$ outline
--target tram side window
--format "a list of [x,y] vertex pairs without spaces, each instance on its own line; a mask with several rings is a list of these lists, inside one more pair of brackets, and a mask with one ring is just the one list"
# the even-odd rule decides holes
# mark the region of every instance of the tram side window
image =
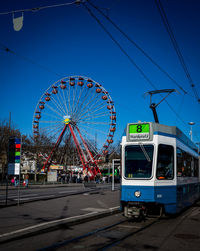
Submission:
[[158,153],[157,164],[157,168],[156,175],[157,179],[161,180],[166,179],[173,179],[174,177],[174,150],[173,146],[161,144],[158,147]]
[[180,177],[198,177],[199,172],[198,171],[198,160],[192,156],[188,153],[184,151],[179,148],[177,148],[177,176]]
[[180,176],[182,176],[183,168],[182,169],[183,165],[183,151],[181,149],[177,148],[176,152],[177,156],[177,174],[178,178]]

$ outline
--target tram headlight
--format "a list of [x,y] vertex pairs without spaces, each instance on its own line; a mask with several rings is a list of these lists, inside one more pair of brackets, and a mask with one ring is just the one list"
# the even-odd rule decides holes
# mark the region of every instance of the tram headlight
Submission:
[[139,191],[135,191],[134,195],[136,196],[134,197],[138,197],[137,198],[141,196],[141,192]]

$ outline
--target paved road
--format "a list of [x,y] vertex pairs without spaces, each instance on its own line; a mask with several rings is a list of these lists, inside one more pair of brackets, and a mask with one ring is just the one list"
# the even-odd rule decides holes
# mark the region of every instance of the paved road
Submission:
[[82,194],[53,199],[49,200],[41,201],[37,201],[29,203],[22,204],[18,206],[15,206],[3,208],[0,209],[0,222],[1,220],[0,229],[0,234],[7,233],[40,223],[48,222],[74,216],[86,214],[90,212],[99,212],[106,209],[114,207],[119,206],[120,198],[120,194],[119,190],[114,191],[103,190],[91,192],[90,193],[86,192]]
[[[76,218],[78,215],[84,217],[92,212],[101,212],[106,209],[115,207],[119,205],[120,194],[119,190],[114,191],[103,190],[91,193],[87,193],[50,200],[34,202],[0,209],[0,218],[1,222],[0,231],[0,238],[6,233],[10,233],[45,223],[49,224],[53,221],[72,218]],[[200,232],[199,228],[200,216],[200,202],[174,218],[165,218],[140,232],[127,238],[113,246],[110,250],[153,250],[170,251],[168,250],[196,251],[200,250]],[[93,221],[78,225],[72,226],[65,226],[49,231],[41,231],[39,235],[31,235],[21,239],[11,240],[5,243],[0,243],[0,250],[5,251],[19,251],[27,250],[31,251],[46,247],[65,240],[70,239],[77,235],[83,234],[100,227],[122,219],[124,217],[121,214],[99,219],[99,222]],[[120,228],[116,231],[103,233],[102,237],[112,238],[121,237]],[[87,249],[88,243],[82,245],[76,241],[72,249],[98,250],[93,248]],[[141,227],[138,222],[138,226],[132,225],[128,226],[124,225],[123,227],[136,229]],[[50,250],[70,250],[64,246],[61,248]],[[97,235],[98,240],[102,236]]]
[[[111,189],[111,184],[100,184],[95,187],[85,187],[84,184],[68,184],[64,185],[60,184],[62,185],[40,185],[42,186],[33,185],[28,188],[9,187],[7,195],[7,205],[11,205],[19,203],[23,203],[31,201],[42,200],[48,199],[52,198],[52,199],[65,196],[70,195],[87,192],[91,191],[95,189]],[[0,190],[0,206],[5,206],[6,204],[6,189],[5,187]],[[119,188],[119,184],[118,184],[114,187]]]

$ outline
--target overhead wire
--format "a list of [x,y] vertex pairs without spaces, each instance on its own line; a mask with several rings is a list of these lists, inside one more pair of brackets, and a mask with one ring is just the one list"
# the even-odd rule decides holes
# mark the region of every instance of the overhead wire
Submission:
[[129,55],[123,48],[120,44],[112,35],[106,28],[102,23],[94,14],[88,6],[83,2],[82,3],[84,7],[85,7],[88,12],[96,21],[102,28],[107,34],[111,39],[117,46],[122,52],[129,60],[137,69],[141,74],[153,88],[157,89],[155,85],[153,83],[146,75],[142,70],[134,61]]
[[[152,87],[156,90],[158,90],[151,80],[150,80],[144,72],[134,61],[131,57],[123,48],[120,44],[112,35],[102,23],[94,14],[90,8],[84,3],[86,2],[81,2],[84,7],[85,7],[88,12],[96,21],[102,28],[116,45],[117,45],[124,55],[128,58],[131,63],[140,73]],[[179,118],[182,123],[187,124],[179,115],[167,101],[165,99],[165,101],[169,107],[172,111],[173,112],[174,112],[177,117],[178,118]],[[159,95],[162,97],[164,97],[161,94]]]
[[133,44],[143,55],[149,59],[151,63],[152,63],[162,72],[177,86],[178,86],[180,90],[182,90],[184,94],[187,94],[187,92],[179,85],[177,81],[173,78],[157,63],[156,62],[152,57],[147,54],[147,52],[146,52],[129,36],[115,23],[111,20],[111,18],[104,14],[104,12],[98,7],[94,5],[91,1],[87,0],[88,3],[94,8],[116,28],[121,34],[127,38],[127,40]]
[[40,64],[33,60],[18,53],[13,50],[12,50],[5,45],[0,41],[1,48],[0,49],[5,52],[10,53],[28,62],[37,66],[38,67],[42,68],[44,70],[54,74],[60,77],[64,76],[54,71],[48,67],[45,66]]
[[171,27],[168,21],[168,19],[162,4],[160,0],[155,0],[155,3],[161,16],[163,23],[168,33],[174,48],[176,52],[180,62],[182,66],[186,76],[197,100],[198,102],[199,103],[200,103],[200,99],[196,89],[195,86],[194,81],[193,81],[188,69],[188,68],[185,62],[182,54],[179,47],[176,39],[173,32]]
[[[49,8],[61,7],[62,6],[67,6],[75,4],[79,4],[81,0],[74,0],[76,1],[66,3],[50,5],[40,7],[36,7],[27,9],[22,9],[9,11],[5,12],[1,12],[0,15],[12,14],[22,12],[33,12],[38,11]],[[45,70],[54,74],[60,77],[62,77],[62,75],[54,71],[48,67],[45,66],[40,64],[33,60],[20,54],[13,50],[12,50],[5,45],[1,42],[0,41],[0,46],[1,44],[2,48],[0,48],[0,49],[6,52],[13,54],[18,57]]]
[[49,8],[61,7],[62,6],[67,6],[75,4],[79,4],[80,2],[80,0],[76,0],[76,1],[66,3],[51,5],[39,7],[37,7],[26,9],[14,10],[5,12],[1,12],[0,15],[12,14],[20,12],[33,12],[38,11]]
[[184,101],[185,95],[183,95],[182,98],[181,102],[177,110],[177,114],[181,114],[179,113],[181,112]]
[[[93,13],[89,7],[85,4],[85,1],[77,0],[76,1],[69,3],[58,4],[56,5],[52,5],[40,7],[35,8],[12,11],[0,13],[0,15],[8,14],[12,13],[30,11],[38,11],[43,9],[56,7],[82,3],[89,13],[98,23],[109,36],[113,41],[119,48],[123,53],[136,68],[147,81],[153,88],[157,89],[155,85],[153,83],[146,75],[143,71],[134,61],[129,55],[106,28],[101,22]],[[142,48],[138,45],[124,32],[107,16],[104,13],[95,6],[92,7],[96,8],[99,12],[102,12],[101,14],[109,20],[125,37],[141,51],[147,58],[175,83],[184,93],[184,94],[188,94],[187,93],[172,77],[155,62]],[[46,70],[59,76],[61,76],[61,74],[59,74],[53,71],[49,68],[38,63],[22,55],[21,55],[10,49],[6,46],[0,42],[3,46],[2,50],[14,54],[19,57]],[[175,111],[169,104],[166,100],[168,105],[170,108],[183,123],[185,123]],[[91,5],[93,5],[90,1],[86,1]]]

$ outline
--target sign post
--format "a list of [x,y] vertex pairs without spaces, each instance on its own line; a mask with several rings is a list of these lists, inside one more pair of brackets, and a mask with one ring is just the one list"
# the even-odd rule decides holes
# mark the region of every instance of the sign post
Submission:
[[21,139],[13,137],[12,136],[9,140],[9,144],[8,159],[8,175],[20,175],[20,166],[21,148]]
[[115,167],[115,162],[120,162],[120,159],[113,159],[112,162],[112,191],[114,191],[114,179],[115,169],[114,171]]
[[[8,163],[7,178],[8,180],[8,175],[18,175],[19,177],[18,183],[19,181],[18,188],[18,206],[19,204],[20,190],[19,192],[20,185],[20,168],[21,150],[21,139],[14,137],[10,137],[9,141],[8,154]],[[7,192],[6,194],[6,206],[7,204]]]

